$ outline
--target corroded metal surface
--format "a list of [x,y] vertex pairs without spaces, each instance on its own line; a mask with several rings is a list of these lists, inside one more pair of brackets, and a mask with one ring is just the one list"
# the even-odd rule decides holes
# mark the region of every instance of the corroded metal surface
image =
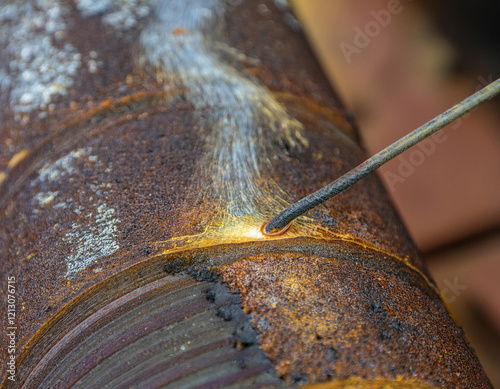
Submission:
[[[56,343],[40,353],[44,357],[39,360],[23,382],[24,387],[56,388],[61,387],[107,388],[130,387],[162,387],[170,385],[174,387],[218,387],[236,383],[242,387],[282,386],[258,346],[254,332],[245,323],[244,315],[239,308],[241,318],[234,317],[232,322],[224,320],[221,310],[229,302],[237,306],[241,302],[238,295],[229,295],[224,288],[207,282],[198,282],[187,276],[167,276],[136,288],[116,299],[106,299],[103,288],[96,294],[107,303],[73,326]],[[46,329],[44,337],[53,337],[61,324],[52,322],[54,326]],[[81,296],[75,304],[83,305],[96,296]],[[70,304],[66,309],[64,321],[73,314],[74,305]],[[242,345],[236,348],[235,340]]]
[[[369,177],[299,220],[280,237],[264,237],[259,228],[283,207],[357,165],[365,157],[350,123],[312,56],[290,10],[280,1],[208,1],[62,2],[47,0],[39,2],[6,2],[0,6],[1,35],[13,38],[0,40],[1,121],[0,138],[0,232],[2,283],[8,274],[17,277],[16,381],[10,381],[4,364],[0,369],[6,387],[159,387],[284,386],[336,380],[353,377],[439,387],[491,387],[461,330],[453,323],[414,246],[376,177]],[[1,344],[7,344],[6,332],[0,333]]]

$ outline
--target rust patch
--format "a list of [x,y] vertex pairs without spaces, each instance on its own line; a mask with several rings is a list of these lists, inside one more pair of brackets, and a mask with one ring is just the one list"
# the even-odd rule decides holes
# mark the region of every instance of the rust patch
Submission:
[[334,111],[326,107],[321,105],[316,101],[310,98],[286,92],[277,91],[273,93],[280,101],[287,102],[294,102],[294,104],[301,105],[307,110],[309,110],[316,115],[324,117],[329,120],[351,137],[356,140],[355,130],[352,124],[346,118],[345,114],[340,111]]
[[395,380],[373,380],[357,378],[351,378],[353,379],[340,380],[332,382],[316,384],[312,384],[304,386],[305,389],[434,389],[437,387],[433,387],[413,381],[398,378]]
[[7,165],[7,168],[13,169],[14,168],[21,162],[28,157],[29,153],[29,150],[25,149],[23,149],[14,155],[10,160]]
[[175,35],[182,34],[187,34],[187,30],[183,28],[179,27],[178,27],[176,28],[171,32]]
[[352,377],[393,380],[399,377],[409,381],[418,378],[419,383],[431,386],[461,387],[471,380],[481,387],[488,387],[484,373],[474,367],[475,362],[465,363],[461,362],[473,357],[470,347],[460,341],[464,334],[458,329],[452,330],[454,323],[440,302],[430,298],[421,290],[390,274],[355,261],[364,256],[364,249],[345,247],[342,252],[334,253],[328,259],[310,255],[283,253],[279,255],[270,253],[251,256],[221,269],[221,276],[233,289],[241,292],[244,310],[252,317],[252,323],[259,336],[261,346],[279,374],[290,383],[310,383]]

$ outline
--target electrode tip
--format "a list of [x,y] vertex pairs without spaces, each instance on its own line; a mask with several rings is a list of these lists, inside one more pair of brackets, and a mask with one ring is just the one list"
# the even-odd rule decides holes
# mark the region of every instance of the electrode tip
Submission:
[[278,236],[284,234],[290,227],[291,223],[289,223],[283,227],[282,228],[274,229],[269,228],[269,222],[267,222],[261,227],[261,231],[263,235],[268,236]]

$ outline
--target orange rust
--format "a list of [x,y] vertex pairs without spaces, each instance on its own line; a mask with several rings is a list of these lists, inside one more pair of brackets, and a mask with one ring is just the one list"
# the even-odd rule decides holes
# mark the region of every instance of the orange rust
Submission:
[[285,102],[288,101],[304,106],[306,109],[311,111],[318,115],[322,116],[329,119],[334,123],[341,129],[349,133],[353,133],[354,129],[351,123],[346,120],[344,115],[338,111],[334,111],[327,107],[322,105],[316,101],[310,98],[304,96],[300,96],[295,94],[284,91],[273,91],[273,94],[279,99]]
[[247,73],[254,76],[258,74],[260,70],[260,68],[255,66],[246,66],[245,69]]
[[179,27],[175,28],[172,32],[172,34],[176,35],[183,34],[187,34],[187,30],[181,27]]
[[[243,300],[243,309],[251,315],[253,324],[259,334],[262,348],[270,359],[279,375],[291,382],[294,375],[299,374],[308,377],[309,382],[323,381],[328,376],[342,378],[353,376],[364,376],[373,380],[397,373],[405,380],[412,380],[414,375],[406,370],[408,366],[418,371],[419,377],[428,377],[429,386],[454,364],[453,369],[464,369],[459,374],[466,375],[467,366],[455,366],[455,361],[467,348],[453,350],[454,336],[440,330],[441,325],[454,325],[445,308],[439,308],[420,291],[414,288],[411,296],[403,291],[409,287],[393,276],[358,263],[356,259],[364,255],[362,250],[354,249],[352,257],[335,256],[323,259],[314,255],[288,254],[263,254],[250,256],[220,269],[221,277],[234,290],[239,290]],[[365,366],[363,360],[374,360],[380,349],[387,349],[390,355],[379,355],[377,361]],[[442,358],[441,348],[455,354],[445,362]],[[406,339],[404,345],[398,340],[402,337]],[[424,320],[420,319],[422,315],[429,316]],[[421,286],[426,282],[420,278]],[[393,362],[384,363],[385,358]]]
[[7,167],[11,169],[12,169],[16,168],[19,164],[27,158],[29,154],[29,150],[27,149],[23,149],[17,153],[12,157],[8,163]]
[[85,109],[70,115],[64,120],[60,124],[61,127],[68,127],[77,125],[83,122],[89,121],[89,120],[103,112],[107,111],[111,112],[123,106],[126,106],[134,102],[140,102],[150,98],[165,98],[182,92],[184,89],[166,90],[148,92],[146,91],[140,91],[131,95],[128,95],[115,100],[108,98],[101,102],[94,105],[94,107]]
[[303,388],[308,389],[435,389],[436,387],[423,384],[416,381],[408,380],[398,378],[395,380],[375,379],[349,378],[351,379],[337,380],[329,382],[305,385]]
[[100,106],[101,109],[109,109],[112,105],[112,101],[111,99],[107,99],[103,101]]

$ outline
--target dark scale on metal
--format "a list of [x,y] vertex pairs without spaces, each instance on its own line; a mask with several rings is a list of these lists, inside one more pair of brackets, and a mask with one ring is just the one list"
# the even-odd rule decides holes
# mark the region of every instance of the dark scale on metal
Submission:
[[[16,325],[15,372],[8,372],[6,363],[0,365],[3,388],[223,388],[296,387],[304,384],[325,387],[492,388],[462,330],[454,322],[380,181],[373,175],[295,220],[282,235],[266,236],[261,229],[264,223],[304,196],[359,165],[367,157],[358,142],[358,135],[318,64],[285,1],[174,0],[72,1],[8,1],[0,5],[0,278],[16,277]],[[8,345],[7,331],[1,331],[0,344]],[[0,304],[0,317],[6,317],[7,304]],[[2,362],[7,360],[7,347],[0,348]],[[1,287],[0,300],[6,301],[6,287]]]

